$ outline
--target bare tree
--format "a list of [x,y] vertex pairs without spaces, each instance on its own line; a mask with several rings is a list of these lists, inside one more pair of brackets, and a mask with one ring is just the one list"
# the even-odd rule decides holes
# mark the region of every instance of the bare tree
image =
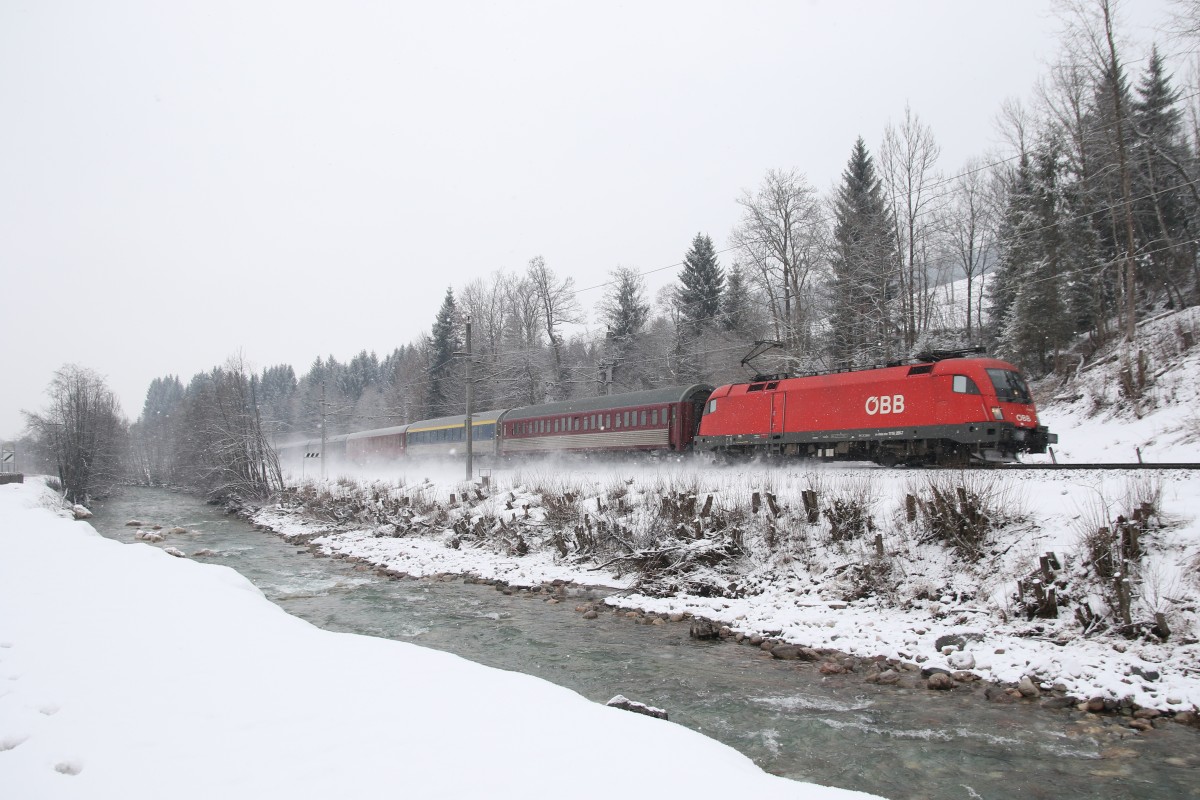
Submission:
[[738,262],[752,269],[767,298],[777,338],[785,344],[788,354],[795,358],[811,349],[813,329],[816,321],[814,284],[827,249],[827,226],[816,191],[798,170],[773,170],[769,171],[756,191],[745,190],[738,202],[742,209],[742,219],[731,235],[731,243],[739,249]]
[[928,329],[932,307],[930,271],[936,208],[934,204],[941,195],[931,191],[931,184],[936,181],[935,167],[941,151],[931,131],[906,104],[904,118],[898,128],[890,124],[886,127],[881,156],[882,176],[890,204],[895,228],[896,250],[900,260],[897,270],[901,328],[906,346],[911,349],[920,335]]
[[977,158],[969,161],[954,182],[950,203],[943,213],[943,222],[947,245],[952,261],[966,278],[966,336],[968,343],[974,343],[983,331],[983,277],[988,265],[994,240],[994,218],[992,212],[992,202],[988,185],[989,175],[983,159]]
[[581,323],[583,315],[575,296],[573,278],[560,279],[546,264],[543,256],[536,256],[528,263],[527,278],[541,308],[541,319],[550,347],[553,364],[553,373],[546,399],[560,399],[566,396],[566,387],[569,378],[563,360],[564,344],[560,331],[563,325]]
[[1001,108],[996,117],[995,124],[997,130],[1001,137],[1016,151],[1019,156],[1028,155],[1030,138],[1034,127],[1034,122],[1029,111],[1018,98],[1007,98],[1001,103]]
[[486,377],[500,373],[504,337],[512,312],[507,289],[514,280],[503,271],[496,271],[487,279],[474,279],[460,294],[460,306],[473,322],[473,339],[472,348],[476,364],[480,366],[476,400],[478,407],[490,407],[498,404],[499,398],[493,388],[498,384]]
[[86,504],[90,498],[115,484],[120,478],[126,442],[126,423],[122,415],[119,402],[102,377],[91,369],[68,363],[57,371],[47,390],[50,400],[50,406],[41,413],[24,412],[28,429],[53,456],[66,497],[70,502]]
[[242,357],[237,355],[228,359],[225,365],[194,377],[187,389],[182,416],[184,456],[188,483],[219,497],[234,495],[263,496],[284,486],[277,454],[264,434],[261,417],[257,405],[258,380],[248,369]]
[[502,360],[502,379],[507,387],[503,395],[505,401],[521,405],[535,404],[544,400],[543,371],[543,335],[542,306],[531,279],[527,276],[522,276],[507,283],[505,287],[505,301],[509,309],[504,338],[504,356]]

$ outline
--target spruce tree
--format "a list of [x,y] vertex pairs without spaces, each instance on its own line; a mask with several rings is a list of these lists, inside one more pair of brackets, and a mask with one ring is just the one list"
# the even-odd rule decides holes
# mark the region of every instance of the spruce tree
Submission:
[[609,291],[601,302],[600,308],[609,330],[618,341],[630,338],[641,332],[649,318],[650,306],[645,300],[645,281],[636,270],[625,267],[619,267],[612,271],[613,278]]
[[735,265],[727,275],[727,282],[720,310],[722,327],[727,331],[734,333],[743,333],[748,323],[747,307],[749,300],[749,295],[742,267]]
[[697,233],[684,259],[684,267],[679,278],[681,286],[675,293],[676,305],[681,318],[695,332],[715,324],[719,315],[725,282],[725,275],[717,260],[712,240],[706,235]]
[[1139,237],[1148,251],[1143,258],[1153,283],[1179,303],[1183,300],[1178,284],[1186,279],[1190,268],[1195,266],[1189,248],[1178,245],[1194,237],[1190,234],[1190,222],[1194,206],[1194,195],[1188,188],[1190,182],[1185,171],[1190,165],[1188,149],[1182,129],[1182,112],[1178,107],[1180,95],[1172,86],[1161,57],[1155,47],[1137,90],[1137,96],[1130,105],[1137,137],[1132,147],[1134,176],[1135,215]]
[[1014,223],[1002,231],[1000,261],[994,288],[999,288],[1006,309],[997,316],[1001,326],[1000,346],[1003,354],[1032,371],[1049,372],[1055,365],[1054,360],[1069,344],[1073,329],[1067,302],[1072,278],[1080,264],[1073,259],[1067,218],[1061,203],[1059,149],[1051,140],[1037,148],[1032,166],[1023,160],[1009,203],[1005,221]]
[[834,250],[831,262],[833,274],[832,354],[836,364],[853,365],[887,360],[891,356],[893,334],[889,303],[895,291],[894,272],[897,263],[891,216],[884,198],[882,184],[877,175],[873,159],[860,136],[855,144],[835,200]]
[[442,305],[437,313],[429,340],[430,360],[426,399],[428,412],[432,415],[452,414],[452,396],[451,386],[454,369],[454,353],[460,349],[457,308],[452,288],[448,288]]

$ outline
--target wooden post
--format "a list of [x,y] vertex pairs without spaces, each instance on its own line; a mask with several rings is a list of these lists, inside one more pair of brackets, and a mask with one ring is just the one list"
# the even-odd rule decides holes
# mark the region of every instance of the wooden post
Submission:
[[761,498],[760,493],[756,491],[752,495],[752,513],[757,514],[761,506]]
[[874,543],[877,557],[882,559],[885,555],[884,546],[884,542],[882,533],[876,533]]
[[806,513],[806,518],[809,524],[815,524],[819,521],[820,515],[818,497],[815,490],[808,489],[802,492],[802,498]]
[[776,497],[772,493],[768,492],[766,495],[768,505],[773,516],[777,517],[780,515],[781,511],[777,503]]
[[1130,581],[1119,573],[1114,579],[1118,600],[1119,612],[1122,620],[1125,625],[1131,625],[1132,623],[1130,608]]
[[1123,551],[1126,557],[1133,560],[1137,560],[1141,558],[1141,554],[1139,538],[1139,531],[1137,525],[1127,523],[1122,526],[1123,540]]
[[1156,628],[1161,639],[1165,642],[1169,637],[1171,632],[1168,626],[1165,615],[1161,612],[1156,612],[1155,615]]
[[1042,606],[1040,615],[1045,618],[1058,618],[1058,610],[1056,596],[1056,588],[1050,587],[1047,591],[1046,599]]
[[914,523],[917,518],[917,499],[915,495],[911,494],[907,494],[905,500],[906,520],[910,523]]

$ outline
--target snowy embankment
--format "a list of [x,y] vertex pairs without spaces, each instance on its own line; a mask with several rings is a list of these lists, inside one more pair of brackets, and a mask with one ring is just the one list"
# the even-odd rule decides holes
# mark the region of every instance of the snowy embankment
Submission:
[[[1060,437],[1054,453],[1060,463],[1135,463],[1140,459],[1148,463],[1200,461],[1200,346],[1200,306],[1163,314],[1140,323],[1137,343],[1127,351],[1119,342],[1107,347],[1089,362],[1081,365],[1064,381],[1052,378],[1036,387],[1041,407],[1041,421]],[[1029,457],[1030,462],[1049,462],[1049,454]]]
[[[465,574],[527,587],[562,580],[624,589],[607,602],[669,617],[705,617],[728,627],[727,637],[755,644],[762,638],[956,673],[959,680],[983,679],[1016,687],[1027,677],[1037,690],[1132,712],[1142,708],[1192,717],[1200,701],[1199,587],[1196,574],[1200,559],[1200,481],[1193,471],[1128,474],[1099,471],[992,473],[878,469],[863,466],[703,468],[691,464],[625,465],[571,478],[564,466],[497,477],[491,490],[450,483],[335,483],[302,489],[287,505],[261,511],[255,520],[330,555],[361,560],[394,575]],[[1131,572],[1130,624],[1121,619],[1110,580],[1096,574],[1094,532],[1147,503],[1154,509],[1140,527],[1139,556]],[[932,515],[934,491],[951,498],[949,513],[957,514],[960,488],[990,521],[974,546],[940,537]],[[1036,600],[1037,579],[1057,593],[1056,616]],[[314,521],[313,511],[333,508],[346,517],[338,524]],[[819,510],[814,521],[804,508],[804,492],[812,492]],[[1159,613],[1170,626],[1166,640],[1152,628]],[[918,500],[913,520],[906,513],[909,494]]]
[[805,785],[767,775],[734,750],[677,725],[603,706],[535,678],[483,667],[454,656],[383,639],[326,632],[282,612],[233,570],[172,557],[151,545],[118,545],[59,510],[57,498],[38,483],[0,487],[0,796],[19,798],[327,798],[344,794],[419,797],[735,797],[747,792],[800,797],[867,797],[858,793]]

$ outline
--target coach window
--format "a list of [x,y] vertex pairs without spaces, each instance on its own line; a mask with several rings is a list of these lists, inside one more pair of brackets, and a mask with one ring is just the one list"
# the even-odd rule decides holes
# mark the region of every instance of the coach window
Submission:
[[640,425],[643,426],[647,425],[647,419],[648,413],[645,409],[640,412]]
[[977,395],[981,392],[978,387],[970,377],[962,375],[953,375],[953,392],[958,393],[973,394]]
[[656,408],[651,411],[651,426],[658,426],[658,409]]

